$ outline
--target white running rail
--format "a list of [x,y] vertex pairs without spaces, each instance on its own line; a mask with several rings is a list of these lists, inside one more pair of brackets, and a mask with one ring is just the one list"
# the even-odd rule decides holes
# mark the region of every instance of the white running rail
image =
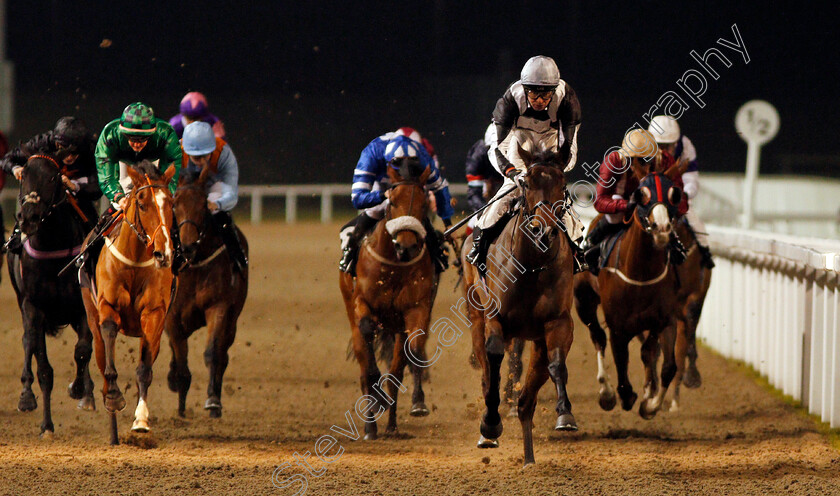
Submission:
[[711,287],[705,303],[697,336],[725,356],[744,361],[755,369],[775,387],[804,404],[810,413],[817,415],[833,428],[840,426],[840,241],[795,237],[761,232],[709,226],[710,238],[717,266],[713,272]]

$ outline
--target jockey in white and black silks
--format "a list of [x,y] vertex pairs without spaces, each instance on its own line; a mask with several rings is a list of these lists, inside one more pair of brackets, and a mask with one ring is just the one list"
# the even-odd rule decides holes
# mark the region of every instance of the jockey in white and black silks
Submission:
[[[454,213],[448,188],[448,183],[442,176],[434,160],[422,143],[414,140],[404,134],[401,129],[396,132],[387,133],[371,141],[362,152],[354,171],[351,198],[354,207],[364,212],[343,227],[341,233],[343,256],[339,264],[340,270],[353,274],[355,270],[355,263],[361,240],[385,214],[388,203],[385,193],[390,185],[387,173],[387,168],[392,160],[404,157],[417,157],[423,167],[431,167],[432,171],[425,186],[426,190],[434,193],[437,213],[447,227],[451,224],[451,218]],[[449,266],[443,240],[438,237],[429,220],[425,218],[426,242],[435,263],[436,271],[441,272]]]
[[[516,186],[526,172],[524,163],[517,153],[517,144],[532,151],[545,150],[557,152],[565,163],[564,172],[572,171],[577,159],[577,136],[581,118],[580,104],[572,87],[560,78],[560,73],[554,60],[545,56],[535,56],[528,60],[522,70],[520,79],[509,86],[497,103],[492,118],[496,130],[495,137],[489,145],[489,159],[494,168],[505,177],[505,182],[491,201],[495,201],[478,219],[473,235],[474,245],[466,260],[479,267],[484,264],[488,248],[501,229],[494,227],[503,225],[498,222],[509,212],[512,202],[520,194]],[[583,226],[574,216],[567,212],[561,220],[575,254],[575,272],[585,269],[585,262],[576,241],[582,239]]]
[[715,267],[709,247],[708,236],[704,224],[691,206],[691,201],[697,194],[699,190],[699,170],[696,151],[694,145],[688,137],[681,133],[680,127],[676,119],[670,116],[660,115],[653,118],[650,123],[648,130],[654,137],[660,149],[669,154],[678,162],[683,161],[688,161],[688,167],[682,175],[683,191],[688,199],[688,210],[685,215],[686,222],[694,234],[698,249],[701,253],[703,265],[710,269]]

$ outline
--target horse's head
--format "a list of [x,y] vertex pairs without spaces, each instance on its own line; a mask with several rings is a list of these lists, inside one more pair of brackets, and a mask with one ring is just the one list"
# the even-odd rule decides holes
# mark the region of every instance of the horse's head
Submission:
[[41,155],[37,155],[30,158],[23,170],[19,195],[20,211],[17,215],[22,232],[29,236],[33,235],[38,229],[42,222],[49,218],[56,206],[63,202],[66,198],[66,193],[61,178],[59,167],[57,161],[51,157]]
[[174,207],[175,217],[178,221],[178,226],[182,249],[187,260],[192,261],[198,249],[209,231],[210,219],[207,203],[207,187],[206,182],[210,174],[210,167],[204,167],[199,174],[184,173],[179,179],[179,184],[174,199]]
[[387,172],[391,182],[388,195],[389,203],[386,213],[386,229],[392,239],[398,260],[407,262],[419,254],[425,242],[426,231],[423,224],[423,220],[427,213],[428,201],[424,186],[432,172],[430,167],[423,167],[418,157],[403,157],[392,160],[389,164]]
[[517,145],[519,155],[523,160],[527,167],[524,186],[524,209],[530,220],[525,225],[535,240],[539,239],[542,246],[549,246],[556,238],[563,227],[562,218],[568,205],[566,193],[566,181],[563,172],[564,165],[557,153],[550,151],[541,151],[533,154]]
[[661,173],[652,173],[641,179],[639,188],[632,195],[637,205],[632,214],[642,228],[653,236],[655,247],[664,248],[669,242],[674,219],[678,214],[678,207],[682,197],[682,192],[671,180]]
[[176,171],[174,166],[170,166],[162,175],[152,163],[144,160],[138,164],[135,168],[129,167],[125,170],[133,182],[133,187],[129,196],[129,205],[126,210],[125,217],[137,234],[141,241],[145,243],[156,261],[156,268],[167,267],[171,264],[173,255],[173,243],[170,235],[173,222],[173,199],[169,189],[169,185]]

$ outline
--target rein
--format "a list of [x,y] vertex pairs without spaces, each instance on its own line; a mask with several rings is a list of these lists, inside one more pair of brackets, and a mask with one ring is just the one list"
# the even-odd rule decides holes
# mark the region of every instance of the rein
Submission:
[[142,231],[142,235],[133,222],[129,221],[127,215],[123,219],[135,233],[138,239],[146,248],[150,248],[154,242],[154,238],[164,225],[164,222],[159,209],[154,209],[158,216],[159,224],[150,237],[142,224],[142,218],[140,220],[137,193],[145,189],[154,188],[165,188],[165,185],[157,184],[152,184],[147,176],[147,184],[132,190],[129,197],[133,199],[134,211],[134,217],[135,221]]
[[[615,274],[623,281],[630,285],[643,287],[657,284],[666,278],[670,269],[670,250],[666,249],[666,258],[664,270],[659,275],[652,279],[641,281],[636,280],[629,277],[616,267],[604,267],[602,270]],[[637,223],[642,230],[646,233],[651,233],[652,229],[646,221],[647,219],[638,215],[638,211],[636,208],[629,222],[625,219],[624,224]],[[616,258],[616,264],[620,263],[620,250],[619,254]],[[620,240],[619,242],[619,251],[620,249]],[[645,219],[644,223],[641,219]]]
[[[408,261],[404,262],[389,260],[376,252],[370,244],[366,240],[365,245],[366,251],[376,260],[381,263],[387,265],[404,267],[412,265],[420,261],[426,253],[426,242],[422,239],[426,236],[420,234],[417,229],[409,229],[420,237],[421,250],[415,257]],[[412,181],[400,181],[390,186],[389,190],[405,185],[421,186],[418,182]],[[391,215],[391,210],[392,204],[389,202],[386,212],[386,225],[395,221]],[[413,206],[413,202],[415,194],[412,191],[408,210],[410,213]],[[392,238],[392,243],[397,243],[390,231],[385,229]],[[417,220],[417,221],[422,229],[422,222]]]
[[[68,188],[64,187],[66,194],[65,199],[74,209],[84,223],[88,223],[89,220],[80,207],[77,201]],[[46,159],[54,165],[60,174],[70,177],[74,173],[69,172],[66,166],[60,166],[54,158],[47,155],[37,154],[29,157],[28,161],[34,158],[39,158]],[[56,206],[60,204],[60,202],[56,204]]]

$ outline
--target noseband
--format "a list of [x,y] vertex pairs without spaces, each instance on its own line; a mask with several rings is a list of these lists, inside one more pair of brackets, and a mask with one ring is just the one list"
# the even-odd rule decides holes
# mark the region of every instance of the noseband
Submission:
[[132,199],[134,204],[134,222],[130,221],[128,217],[124,217],[124,221],[129,225],[136,235],[139,241],[144,244],[147,248],[151,247],[154,242],[154,237],[157,233],[164,225],[164,221],[158,209],[157,211],[160,222],[158,226],[150,237],[142,224],[142,220],[139,213],[139,200],[137,193],[145,189],[166,188],[166,185],[156,184],[150,183],[147,177],[147,184],[132,190],[130,194],[130,199]]
[[[391,237],[394,244],[397,244],[396,236],[400,231],[409,230],[418,235],[421,240],[425,238],[426,234],[425,228],[420,220],[410,215],[393,218],[391,214],[392,205],[390,200],[386,210],[386,229]],[[389,187],[389,190],[393,190],[401,186],[409,185],[420,186],[418,182],[412,181],[400,181]],[[409,214],[412,210],[413,206],[413,201],[415,194],[412,192],[408,209]]]

